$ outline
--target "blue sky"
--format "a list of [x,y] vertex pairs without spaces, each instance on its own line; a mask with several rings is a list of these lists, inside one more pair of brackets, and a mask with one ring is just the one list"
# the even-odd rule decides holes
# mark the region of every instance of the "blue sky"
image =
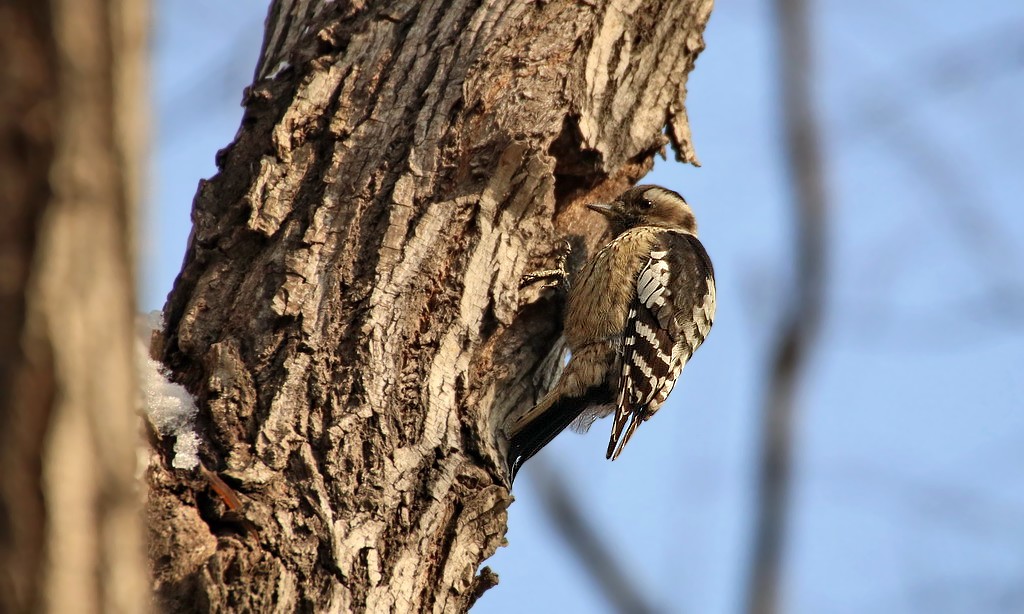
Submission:
[[[1024,7],[1010,2],[850,3],[833,0],[814,5],[816,100],[823,127],[829,198],[827,320],[800,388],[796,480],[786,567],[787,613],[1024,611],[1024,292],[1024,175],[1020,145],[1024,138]],[[638,432],[628,451],[614,464],[603,460],[607,425],[599,422],[588,436],[562,435],[537,460],[557,468],[638,587],[664,612],[737,612],[750,531],[757,420],[767,353],[792,284],[790,195],[781,155],[773,23],[768,2],[721,2],[712,15],[705,50],[690,78],[688,107],[701,169],[661,161],[648,180],[680,190],[693,205],[717,272],[719,308],[714,331],[689,366],[667,406]],[[165,0],[156,4],[153,87],[156,118],[150,196],[144,214],[140,299],[143,310],[159,309],[180,266],[197,181],[214,173],[214,153],[232,140],[241,116],[241,89],[249,82],[261,40],[265,3],[246,0]],[[502,578],[474,609],[484,613],[609,611],[541,509],[529,463],[517,479],[508,535],[510,545],[487,562]]]

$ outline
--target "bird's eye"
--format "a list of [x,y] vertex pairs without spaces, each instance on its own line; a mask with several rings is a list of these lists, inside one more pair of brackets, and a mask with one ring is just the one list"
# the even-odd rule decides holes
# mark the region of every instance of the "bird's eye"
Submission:
[[653,202],[651,200],[647,199],[641,199],[639,203],[640,207],[643,209],[649,209],[653,206]]

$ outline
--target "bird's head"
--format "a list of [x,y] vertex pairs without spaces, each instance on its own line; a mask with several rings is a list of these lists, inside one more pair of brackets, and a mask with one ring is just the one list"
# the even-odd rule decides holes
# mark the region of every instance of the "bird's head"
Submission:
[[638,185],[626,191],[609,204],[588,204],[588,208],[605,216],[614,234],[618,235],[628,229],[640,226],[653,226],[679,230],[696,235],[696,221],[693,212],[682,196],[672,190],[652,185]]

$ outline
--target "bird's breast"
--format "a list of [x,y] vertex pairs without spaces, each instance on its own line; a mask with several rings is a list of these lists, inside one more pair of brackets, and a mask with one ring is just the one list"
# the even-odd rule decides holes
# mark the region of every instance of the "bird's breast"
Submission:
[[588,344],[622,336],[629,308],[635,293],[635,282],[640,269],[646,262],[655,239],[653,229],[637,228],[625,232],[601,249],[583,268],[572,285],[568,298],[564,334],[571,350],[575,351]]

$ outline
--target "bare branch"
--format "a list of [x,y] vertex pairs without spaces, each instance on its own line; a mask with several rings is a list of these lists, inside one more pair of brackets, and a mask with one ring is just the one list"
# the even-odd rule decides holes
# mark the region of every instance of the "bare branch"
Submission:
[[797,272],[793,300],[787,307],[770,366],[770,378],[764,406],[753,547],[748,581],[746,610],[751,613],[766,614],[777,612],[780,607],[781,566],[786,538],[795,417],[795,395],[800,375],[822,319],[824,297],[826,189],[811,84],[809,17],[805,0],[779,0],[776,4],[777,36],[780,47],[780,85],[783,114],[785,157],[794,188],[796,237],[795,266]]
[[619,612],[626,614],[639,614],[655,612],[655,608],[651,606],[620,565],[619,560],[602,540],[597,531],[590,525],[586,515],[571,496],[564,480],[556,468],[539,457],[532,461],[530,471],[536,481],[544,509],[556,527],[558,534],[564,537],[569,550],[576,556],[584,569],[593,579],[596,586],[603,592],[609,603]]

